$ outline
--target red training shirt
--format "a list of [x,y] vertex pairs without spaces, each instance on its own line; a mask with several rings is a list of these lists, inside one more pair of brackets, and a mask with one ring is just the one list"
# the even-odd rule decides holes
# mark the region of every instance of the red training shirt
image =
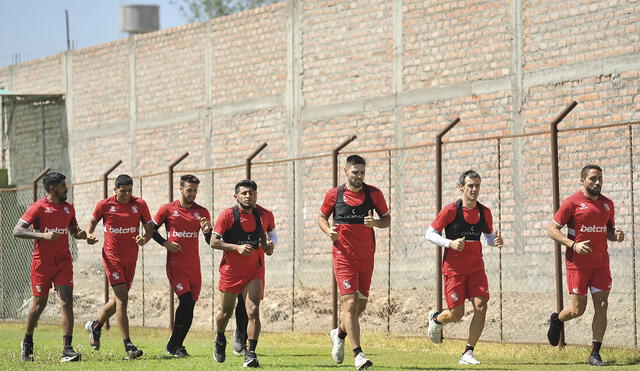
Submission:
[[69,252],[68,228],[78,226],[75,216],[75,209],[70,203],[64,202],[58,204],[54,204],[45,197],[30,205],[20,219],[24,222],[33,226],[34,231],[43,233],[54,232],[61,234],[56,241],[51,241],[39,239],[35,239],[35,246],[32,256],[34,258],[64,257],[71,259],[70,250]]

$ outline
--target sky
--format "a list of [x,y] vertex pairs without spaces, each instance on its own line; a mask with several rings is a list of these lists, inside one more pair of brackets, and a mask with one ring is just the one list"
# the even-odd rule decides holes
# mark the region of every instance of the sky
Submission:
[[127,33],[120,32],[120,5],[160,5],[160,29],[172,28],[187,23],[177,6],[166,0],[6,0],[0,0],[0,66],[12,65],[17,52],[21,62],[37,59],[62,52],[67,48],[65,18],[65,9],[69,10],[70,37],[76,50],[127,37]]

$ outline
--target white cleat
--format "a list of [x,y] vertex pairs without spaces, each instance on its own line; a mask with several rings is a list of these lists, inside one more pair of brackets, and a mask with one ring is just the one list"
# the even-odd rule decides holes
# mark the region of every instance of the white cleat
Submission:
[[367,358],[366,357],[364,353],[365,352],[361,352],[356,355],[354,361],[356,369],[361,370],[365,369],[372,366],[373,362]]
[[480,360],[479,362],[474,356],[472,351],[468,349],[468,351],[464,353],[461,357],[459,361],[459,364],[468,365],[476,365],[480,364]]
[[344,359],[344,346],[345,340],[338,337],[339,329],[337,328],[330,331],[329,335],[331,339],[333,344],[332,349],[332,356],[334,361],[338,364],[342,364]]
[[438,324],[434,321],[437,313],[439,313],[435,310],[431,310],[429,313],[428,332],[429,337],[433,343],[442,343],[442,330],[443,324]]

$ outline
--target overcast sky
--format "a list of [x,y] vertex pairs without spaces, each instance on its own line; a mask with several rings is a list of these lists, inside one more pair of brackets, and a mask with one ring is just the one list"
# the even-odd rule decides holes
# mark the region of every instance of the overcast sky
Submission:
[[79,49],[114,40],[125,38],[127,34],[120,31],[119,9],[121,5],[160,5],[160,29],[176,27],[187,23],[178,8],[167,0],[4,0],[0,0],[0,66],[12,65],[16,52],[22,62],[58,53],[67,49],[65,21],[65,9],[69,10],[70,38],[75,44],[75,48]]

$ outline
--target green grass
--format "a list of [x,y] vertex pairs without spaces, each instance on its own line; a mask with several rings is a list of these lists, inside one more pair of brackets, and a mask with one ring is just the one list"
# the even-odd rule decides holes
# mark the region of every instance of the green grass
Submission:
[[[131,332],[134,343],[146,353],[140,360],[124,361],[123,345],[116,328],[103,332],[102,350],[96,352],[89,348],[86,333],[80,326],[75,329],[74,348],[83,354],[82,362],[60,364],[60,358],[62,337],[60,327],[44,324],[37,328],[34,337],[36,363],[24,363],[20,362],[19,345],[25,328],[22,324],[0,323],[0,370],[59,368],[85,370],[154,370],[177,369],[181,370],[220,369],[236,369],[242,366],[242,358],[233,356],[229,344],[226,363],[219,364],[212,359],[212,344],[213,334],[209,332],[191,332],[186,341],[186,346],[192,357],[185,359],[172,359],[164,354],[164,347],[169,334],[167,330],[161,329],[133,328]],[[364,349],[374,362],[374,369],[395,370],[443,370],[471,368],[475,370],[485,370],[558,369],[562,370],[589,369],[585,364],[590,349],[583,347],[567,347],[561,351],[550,346],[479,343],[474,354],[483,362],[478,366],[459,366],[457,362],[464,344],[460,341],[445,340],[443,344],[433,344],[425,338],[407,338],[393,337],[382,334],[366,334],[363,339]],[[351,357],[347,354],[343,365],[334,364],[330,355],[330,341],[328,335],[293,333],[266,333],[261,336],[258,351],[261,366],[266,369],[293,370],[354,370]],[[640,369],[640,353],[634,350],[614,349],[602,349],[603,360],[619,369]]]

